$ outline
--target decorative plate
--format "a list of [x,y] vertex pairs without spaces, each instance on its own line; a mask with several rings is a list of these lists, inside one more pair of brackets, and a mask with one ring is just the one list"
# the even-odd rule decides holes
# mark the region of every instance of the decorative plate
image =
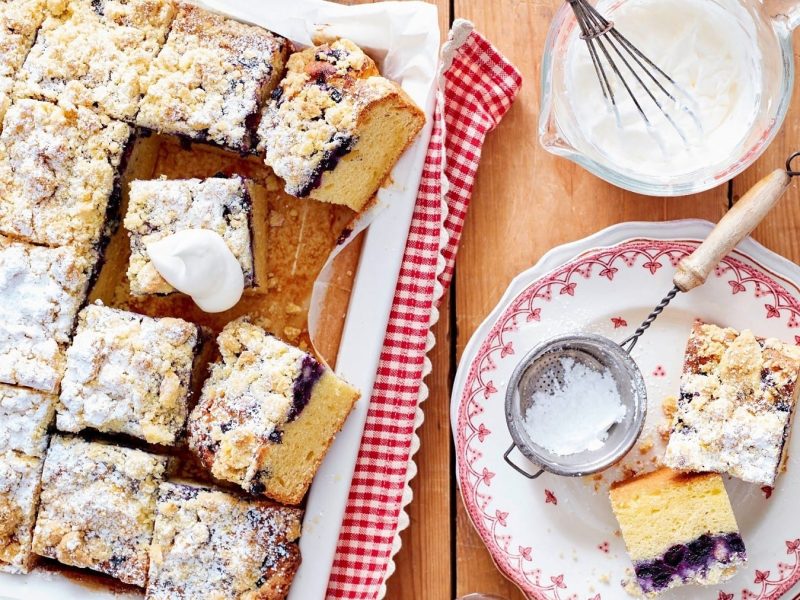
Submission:
[[[662,223],[626,223],[606,229],[588,238],[551,250],[536,266],[516,277],[498,305],[474,334],[462,356],[453,391],[451,412],[461,493],[470,518],[501,572],[535,600],[618,600],[628,597],[621,584],[632,576],[632,568],[607,498],[608,485],[628,473],[651,468],[663,453],[667,418],[660,407],[665,397],[677,395],[685,343],[693,320],[699,318],[800,344],[800,268],[748,238],[720,264],[703,287],[678,296],[635,347],[633,355],[645,377],[648,390],[648,415],[642,437],[623,462],[600,476],[570,479],[546,473],[534,481],[525,479],[504,462],[503,455],[512,442],[504,417],[505,386],[517,361],[535,344],[558,333],[589,331],[624,340],[671,288],[674,266],[708,234],[711,223],[693,220]],[[732,579],[719,586],[681,588],[663,594],[662,598],[689,600],[788,600],[791,591],[800,591],[800,519],[796,518],[800,488],[800,435],[792,436],[788,466],[773,490],[726,477],[726,484],[748,551],[749,563]],[[537,470],[515,449],[510,458],[531,472]]]

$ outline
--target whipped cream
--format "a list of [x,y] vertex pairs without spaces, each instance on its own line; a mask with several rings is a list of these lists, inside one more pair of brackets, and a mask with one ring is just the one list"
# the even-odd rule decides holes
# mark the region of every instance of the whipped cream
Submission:
[[[666,102],[665,108],[682,133],[677,132],[647,96],[615,54],[610,51],[651,122],[650,128],[642,119],[628,93],[604,61],[617,100],[618,116],[613,113],[604,97],[585,42],[574,31],[567,57],[567,95],[583,136],[595,150],[616,168],[647,176],[669,178],[727,162],[743,141],[754,121],[761,91],[760,53],[746,22],[711,0],[627,0],[614,9],[609,2],[601,2],[597,9],[613,22],[619,31],[677,83],[679,90],[674,104],[660,91],[655,95]],[[657,90],[651,81],[647,87]]]
[[146,245],[146,248],[151,261],[159,273],[172,287],[190,296],[199,307],[206,312],[222,312],[234,306],[241,298],[244,288],[244,275],[240,264],[223,239],[218,233],[205,229],[186,229]]

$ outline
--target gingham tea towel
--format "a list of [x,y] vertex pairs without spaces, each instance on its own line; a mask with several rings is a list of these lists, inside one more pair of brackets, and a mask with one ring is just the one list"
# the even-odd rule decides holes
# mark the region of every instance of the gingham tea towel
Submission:
[[427,389],[421,382],[431,369],[426,355],[434,343],[430,328],[439,316],[435,308],[449,283],[485,135],[498,124],[513,101],[522,83],[518,70],[464,20],[455,22],[443,50],[439,95],[433,129],[383,347],[372,397],[327,593],[327,598],[375,600],[385,595],[385,581],[394,569],[392,558],[400,546],[399,532],[409,521],[403,509],[411,497],[408,483],[416,471],[412,455],[419,443],[414,432],[423,419],[418,404],[427,397]]

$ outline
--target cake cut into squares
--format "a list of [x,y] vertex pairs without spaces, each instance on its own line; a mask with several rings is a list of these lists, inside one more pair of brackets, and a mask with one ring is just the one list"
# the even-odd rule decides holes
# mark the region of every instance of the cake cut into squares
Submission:
[[425,115],[398,85],[380,76],[374,62],[352,42],[342,39],[294,53],[288,60],[288,72],[265,108],[258,131],[260,147],[265,153],[265,161],[285,183],[286,193],[347,206],[356,211],[362,210],[389,174],[394,165],[425,124]]
[[199,330],[196,325],[177,318],[154,318],[92,303],[80,313],[74,339],[66,354],[66,370],[62,383],[57,412],[57,428],[63,431],[76,432],[88,428],[111,433],[122,433],[137,437],[151,443],[170,445],[176,442],[185,424],[193,363],[199,349]]
[[258,501],[246,500],[218,490],[179,483],[163,483],[160,488],[153,540],[150,551],[150,563],[146,599],[151,600],[193,600],[203,598],[214,598],[220,600],[236,600],[243,598],[278,600],[285,598],[300,562],[300,555],[297,541],[300,535],[302,511]]
[[0,571],[16,573],[27,573],[33,565],[35,558],[32,552],[32,536],[39,500],[41,475],[43,461],[41,457],[34,457],[12,451],[0,452]]
[[142,79],[164,41],[176,8],[172,0],[61,0],[49,3],[52,13],[45,19],[18,77],[15,92],[18,97],[32,98],[92,108],[115,119],[132,121],[136,114],[139,100],[144,91]]
[[741,332],[697,321],[692,328],[687,347],[681,382],[681,389],[664,461],[670,467],[686,471],[710,471],[729,474],[749,482],[772,486],[782,466],[798,389],[797,380],[800,369],[800,348],[773,338],[759,338],[747,329]]
[[176,291],[161,276],[149,259],[147,244],[158,241],[179,231],[200,228],[214,231],[221,236],[242,267],[246,287],[252,287],[255,283],[252,237],[252,204],[247,181],[237,176],[230,178],[213,178],[207,179],[131,181],[128,208],[123,225],[129,232],[131,244],[131,255],[128,272],[131,293],[135,295],[152,294],[166,294]]
[[188,419],[189,445],[216,478],[236,483],[252,494],[265,495],[286,504],[298,504],[305,494],[329,446],[359,397],[359,392],[320,363],[311,355],[276,338],[257,326],[241,319],[226,326],[217,338],[222,360],[212,366],[210,376],[204,384],[200,400]]
[[34,41],[37,31],[45,17],[45,10],[46,0],[0,0],[0,77],[5,77],[13,79],[22,65]]
[[0,384],[0,454],[13,450],[32,456],[44,456],[49,439],[48,431],[54,420],[57,397],[55,395],[24,388]]
[[81,254],[71,247],[50,248],[14,241],[0,235],[0,310],[0,382],[24,386],[47,392],[56,392],[64,370],[64,348],[68,344],[79,309],[85,302],[94,266],[94,256]]
[[665,468],[615,484],[610,491],[610,500],[635,571],[638,587],[649,597],[665,590],[687,584],[713,585],[730,578],[746,560],[746,552],[729,499],[720,475],[711,473],[682,473]]
[[98,571],[133,585],[144,586],[148,569],[148,550],[152,537],[158,488],[164,477],[168,459],[138,450],[85,441],[79,438],[54,436],[46,457],[42,477],[41,503],[33,535],[33,552],[64,564]]
[[118,183],[118,174],[131,132],[128,125],[98,115],[82,107],[74,110],[35,100],[18,100],[8,109],[0,139],[0,233],[38,244],[51,246],[72,245],[82,248],[95,248],[108,231],[108,211],[114,208],[112,198]]
[[136,121],[138,125],[168,134],[178,134],[197,141],[207,141],[242,152],[249,152],[255,145],[254,136],[261,107],[280,79],[288,54],[289,44],[285,39],[257,26],[242,23],[188,4],[180,4],[165,44],[151,65],[146,78],[146,93],[141,101]]

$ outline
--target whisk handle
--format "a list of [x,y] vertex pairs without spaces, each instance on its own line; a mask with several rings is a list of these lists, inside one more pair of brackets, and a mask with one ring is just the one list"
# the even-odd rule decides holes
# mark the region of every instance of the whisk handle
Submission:
[[683,259],[678,265],[673,280],[674,284],[682,291],[686,292],[704,283],[711,272],[730,251],[759,224],[780,198],[789,185],[792,176],[785,170],[777,169],[758,182],[727,212],[707,237],[692,254]]

